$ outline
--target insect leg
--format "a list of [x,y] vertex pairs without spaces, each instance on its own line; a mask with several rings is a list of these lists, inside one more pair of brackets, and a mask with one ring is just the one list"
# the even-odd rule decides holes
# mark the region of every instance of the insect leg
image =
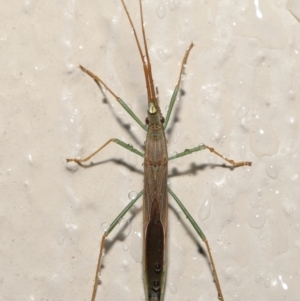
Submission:
[[222,155],[216,151],[215,152],[214,148],[210,147],[206,145],[205,144],[205,148],[209,150],[213,153],[220,157],[235,167],[246,166],[244,165],[251,166],[252,164],[252,162],[246,161],[236,162],[231,159],[227,158],[226,158]]
[[87,157],[83,159],[78,159],[74,158],[66,159],[68,163],[69,162],[75,162],[80,165],[82,165],[81,163],[87,161],[99,152],[111,142],[117,143],[117,144],[134,153],[142,157],[144,157],[144,154],[139,151],[129,144],[127,144],[120,140],[115,138],[113,138],[109,140],[97,150]]
[[180,84],[182,77],[183,72],[190,52],[193,46],[194,46],[192,42],[189,47],[186,51],[184,57],[182,61],[181,66],[179,77],[173,93],[171,98],[168,110],[164,124],[164,128],[166,128],[170,118],[170,116],[174,106],[180,86]]
[[235,162],[234,160],[227,158],[222,155],[216,151],[213,148],[203,144],[202,144],[197,147],[189,149],[187,149],[184,151],[168,158],[168,160],[172,160],[180,157],[188,155],[194,152],[199,151],[206,149],[210,150],[212,152],[226,161],[235,167],[246,166],[251,166],[252,164],[252,162],[246,161]]
[[80,69],[87,74],[92,78],[93,78],[97,85],[103,85],[113,96],[126,111],[147,133],[147,127],[136,115],[123,100],[112,91],[100,78],[89,70],[80,65]]
[[102,258],[105,241],[106,238],[109,234],[115,227],[123,217],[130,209],[135,203],[142,195],[143,193],[143,189],[122,211],[115,219],[111,224],[102,237],[101,242],[96,271],[94,282],[93,291],[91,299],[91,301],[94,301],[96,297],[99,275],[101,267],[101,258]]
[[224,301],[224,300],[220,284],[218,278],[215,266],[208,242],[204,234],[201,229],[193,218],[185,207],[171,189],[168,186],[168,191],[177,203],[186,216],[188,220],[189,220],[193,227],[200,237],[205,244],[209,257],[211,264],[212,269],[218,293],[218,297],[220,301]]

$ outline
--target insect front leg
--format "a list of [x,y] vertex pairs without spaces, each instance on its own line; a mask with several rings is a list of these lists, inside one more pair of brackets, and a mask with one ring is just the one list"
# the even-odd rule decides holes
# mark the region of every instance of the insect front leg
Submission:
[[128,106],[125,102],[110,89],[99,77],[89,70],[84,67],[80,65],[80,69],[91,77],[99,86],[102,85],[109,91],[118,102],[126,111],[147,133],[147,127],[137,116]]
[[182,61],[181,66],[179,77],[173,93],[171,98],[168,110],[164,124],[164,129],[167,127],[175,102],[176,101],[178,92],[180,87],[180,83],[182,78],[182,75],[184,71],[185,66],[187,62],[188,57],[191,50],[194,45],[191,43],[189,47],[186,51],[184,57]]

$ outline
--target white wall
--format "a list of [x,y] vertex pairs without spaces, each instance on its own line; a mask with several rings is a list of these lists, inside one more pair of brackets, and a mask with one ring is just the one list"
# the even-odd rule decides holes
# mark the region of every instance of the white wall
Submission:
[[[86,156],[110,138],[116,137],[141,149],[146,136],[109,94],[109,104],[102,103],[103,96],[93,81],[79,70],[78,65],[82,64],[100,76],[144,120],[146,113],[146,94],[141,63],[128,21],[119,1],[27,1],[2,2],[0,34],[1,66],[0,72],[1,186],[0,236],[1,240],[0,300],[22,300],[90,300],[99,242],[106,222],[110,223],[128,202],[129,192],[142,190],[142,160],[115,145],[110,145],[92,161],[102,163],[87,169],[65,164],[68,157]],[[184,94],[177,104],[178,120],[171,124],[172,132],[168,137],[170,152],[177,152],[204,143],[235,160],[251,160],[254,166],[232,170],[219,166],[225,162],[205,151],[170,162],[170,175],[176,169],[179,175],[169,177],[170,185],[197,220],[210,242],[226,301],[232,300],[267,301],[298,300],[300,264],[299,253],[300,239],[299,194],[300,24],[300,4],[296,1],[247,0],[235,1],[158,0],[144,3],[146,29],[155,82],[158,87],[162,111],[165,112],[179,73],[180,62],[190,42],[196,44],[190,55],[183,84]],[[207,262],[198,251],[195,234],[180,211],[179,218],[170,210],[169,272],[165,300],[217,300],[217,294]],[[113,233],[114,242],[105,258],[97,300],[143,300],[144,294],[141,273],[141,200],[136,207],[136,214],[124,234],[118,227]],[[140,30],[138,0],[130,0],[128,5],[134,22]],[[124,159],[135,171],[123,165],[114,163],[112,159]],[[118,118],[131,127],[130,133],[118,122]],[[171,198],[172,207],[179,210]],[[218,164],[213,169],[209,163]]]

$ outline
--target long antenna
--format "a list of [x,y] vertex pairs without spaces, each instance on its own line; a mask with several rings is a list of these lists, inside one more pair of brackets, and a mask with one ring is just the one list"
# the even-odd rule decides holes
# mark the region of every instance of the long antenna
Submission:
[[150,99],[154,100],[156,99],[155,94],[156,96],[155,91],[153,81],[151,64],[149,55],[148,50],[147,44],[145,31],[144,24],[143,10],[142,5],[142,1],[140,0],[139,3],[140,7],[141,23],[142,32],[144,45],[146,56],[147,61],[146,64],[148,70],[147,71],[148,80],[150,81],[149,85],[150,85],[151,94],[151,98]]
[[147,44],[146,41],[146,37],[143,22],[144,24],[143,17],[143,12],[142,7],[141,0],[139,1],[141,18],[142,30],[144,46],[146,55],[143,52],[133,23],[125,3],[124,4],[124,0],[121,0],[123,6],[126,12],[127,16],[132,28],[139,52],[143,64],[146,86],[147,90],[148,102],[153,101],[157,102],[153,81],[151,67],[150,58],[148,52]]

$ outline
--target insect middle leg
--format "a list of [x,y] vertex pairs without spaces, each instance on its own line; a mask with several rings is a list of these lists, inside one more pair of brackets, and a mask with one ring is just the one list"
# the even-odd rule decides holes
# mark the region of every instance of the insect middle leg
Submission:
[[[210,150],[210,151],[223,159],[235,167],[246,166],[244,165],[251,166],[252,163],[247,161],[236,162],[233,160],[225,157],[218,152],[213,148],[203,144],[199,146],[191,149],[188,149],[180,153],[175,155],[168,158],[168,160],[172,160],[192,153],[201,150],[206,149]],[[194,45],[191,43],[189,47],[186,51],[183,60],[182,59],[181,67],[177,83],[174,89],[170,102],[169,107],[164,124],[164,128],[166,128],[168,124],[177,96],[180,86],[180,84],[185,67],[191,50]]]
[[110,143],[113,142],[136,154],[142,157],[144,157],[144,154],[139,151],[133,147],[133,146],[122,141],[116,138],[111,138],[103,145],[98,149],[92,153],[92,154],[87,157],[83,159],[71,158],[66,159],[68,163],[69,162],[74,162],[80,165],[82,165],[82,163],[88,161]]
[[227,162],[231,164],[233,167],[250,166],[252,165],[252,162],[248,161],[242,161],[236,162],[233,160],[225,157],[218,152],[214,150],[215,149],[204,144],[202,144],[198,146],[190,149],[186,149],[186,150],[168,158],[169,161],[180,157],[188,155],[194,152],[199,151],[206,149],[210,150],[210,151],[223,159]]

